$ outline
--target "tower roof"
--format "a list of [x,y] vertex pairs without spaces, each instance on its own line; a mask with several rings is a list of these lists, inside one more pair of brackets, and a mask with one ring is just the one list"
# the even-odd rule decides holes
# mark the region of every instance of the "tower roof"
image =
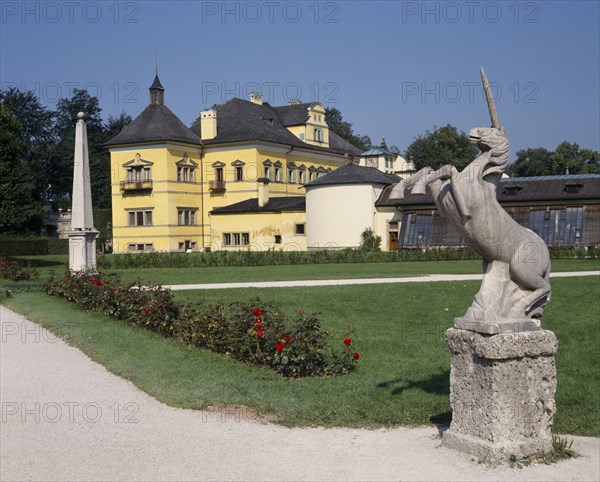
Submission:
[[152,84],[149,89],[151,90],[155,90],[154,89],[163,91],[165,90],[161,83],[159,79],[158,74],[156,74]]
[[136,144],[173,141],[196,145],[201,145],[201,140],[164,104],[163,99],[164,88],[156,74],[150,89],[150,103],[139,116],[135,119],[117,135],[108,142],[105,146],[112,146],[130,144]]

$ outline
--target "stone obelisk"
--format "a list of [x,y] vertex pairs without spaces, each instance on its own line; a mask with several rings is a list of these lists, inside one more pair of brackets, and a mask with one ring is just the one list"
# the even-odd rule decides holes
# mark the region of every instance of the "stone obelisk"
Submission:
[[69,268],[71,272],[86,272],[94,275],[96,268],[96,239],[99,233],[94,227],[93,220],[88,149],[86,124],[83,119],[85,113],[79,112],[76,127],[74,158],[72,202],[72,222],[71,229],[68,233],[69,243]]

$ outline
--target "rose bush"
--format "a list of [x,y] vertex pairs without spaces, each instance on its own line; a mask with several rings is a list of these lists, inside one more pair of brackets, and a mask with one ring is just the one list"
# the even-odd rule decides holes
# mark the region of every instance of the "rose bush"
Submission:
[[39,272],[34,268],[26,268],[17,262],[9,260],[1,256],[0,257],[0,278],[8,279],[14,281],[31,281],[39,279]]
[[115,277],[91,277],[87,275],[67,275],[62,278],[50,278],[44,287],[45,292],[75,304],[84,309],[101,313],[150,330],[163,336],[177,339],[186,344],[224,354],[241,361],[269,368],[286,377],[298,377],[346,374],[356,369],[358,356],[351,348],[352,338],[346,338],[339,348],[330,346],[328,342],[330,335],[322,327],[321,320],[314,314],[309,315],[300,309],[290,318],[274,303],[265,303],[258,299],[251,302],[213,305],[202,303],[198,305],[181,307],[177,305],[171,291],[157,286],[140,288],[138,283],[123,284]]

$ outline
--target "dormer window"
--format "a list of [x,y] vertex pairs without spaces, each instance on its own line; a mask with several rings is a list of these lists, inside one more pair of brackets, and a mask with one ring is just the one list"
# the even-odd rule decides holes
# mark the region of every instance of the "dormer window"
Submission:
[[244,179],[244,168],[245,164],[242,160],[237,160],[232,163],[232,165],[234,169],[234,181],[239,182],[243,181]]
[[269,160],[267,160],[263,162],[263,177],[267,178],[272,181],[273,181],[273,163]]
[[522,189],[522,186],[516,185],[509,185],[504,188],[503,194],[510,196],[517,196]]
[[301,184],[305,184],[306,182],[306,167],[302,165],[298,167],[299,177],[299,181],[297,181]]
[[564,188],[563,191],[568,194],[578,194],[583,186],[581,183],[567,183]]
[[275,182],[282,182],[282,163],[278,161],[273,165],[273,179],[271,179]]
[[314,128],[314,140],[317,142],[323,142],[323,134],[321,129]]

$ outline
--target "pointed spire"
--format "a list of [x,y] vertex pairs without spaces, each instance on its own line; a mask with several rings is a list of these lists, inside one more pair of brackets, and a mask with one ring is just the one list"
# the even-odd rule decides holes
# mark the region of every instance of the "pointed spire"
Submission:
[[154,80],[152,84],[149,89],[150,93],[150,104],[157,104],[164,105],[164,92],[165,90],[160,81],[157,73],[156,72]]

